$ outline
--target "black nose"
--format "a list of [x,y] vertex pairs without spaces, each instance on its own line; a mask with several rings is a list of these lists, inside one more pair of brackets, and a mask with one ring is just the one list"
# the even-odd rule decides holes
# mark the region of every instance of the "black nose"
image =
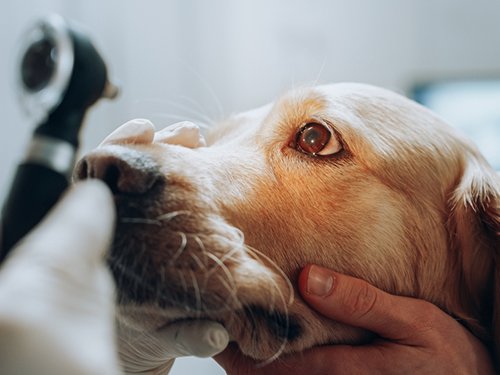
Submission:
[[122,147],[116,146],[94,150],[82,158],[78,163],[73,174],[74,180],[82,180],[90,178],[100,179],[106,183],[114,194],[146,194],[162,177],[158,165],[150,156],[140,152]]

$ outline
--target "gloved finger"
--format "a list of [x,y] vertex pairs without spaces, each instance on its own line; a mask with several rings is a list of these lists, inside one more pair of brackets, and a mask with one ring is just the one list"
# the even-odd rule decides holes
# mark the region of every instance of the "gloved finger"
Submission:
[[189,320],[185,321],[181,321],[171,324],[160,330],[154,331],[141,332],[127,326],[118,321],[117,327],[120,356],[128,362],[133,356],[140,362],[148,363],[155,362],[161,363],[162,361],[173,358],[184,356],[210,357],[224,350],[229,341],[229,335],[223,326],[216,322],[208,320]]
[[152,122],[146,119],[133,119],[120,126],[104,139],[99,146],[102,146],[116,144],[152,144],[155,134],[155,128]]
[[158,332],[158,337],[164,345],[164,350],[174,357],[190,356],[203,357],[211,357],[219,353],[225,349],[229,342],[229,336],[225,328],[220,324],[214,321],[204,320],[191,320],[174,323],[168,326]]
[[75,185],[63,198],[49,214],[27,237],[22,240],[17,249],[13,252],[12,257],[26,261],[48,264],[57,263],[58,268],[71,270],[75,267],[85,272],[85,263],[90,266],[102,261],[103,254],[108,249],[113,231],[115,214],[112,196],[104,183],[96,180],[90,180]]
[[227,346],[229,339],[228,333],[223,326],[216,322],[205,320],[193,320],[174,323],[158,331],[148,332],[140,332],[120,322],[117,322],[118,342],[118,348],[123,370],[127,374],[148,374],[167,373],[166,369],[171,367],[175,358],[185,356],[209,357],[219,353]]
[[189,121],[181,121],[183,122],[176,123],[169,126],[156,132],[154,138],[154,142],[175,145],[180,145],[189,148],[194,148],[206,146],[206,141],[202,134],[199,126]]

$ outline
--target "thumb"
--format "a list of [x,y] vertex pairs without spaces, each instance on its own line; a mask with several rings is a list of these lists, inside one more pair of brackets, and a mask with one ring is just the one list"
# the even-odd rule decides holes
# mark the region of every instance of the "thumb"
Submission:
[[308,265],[302,271],[299,277],[299,289],[304,299],[316,310],[326,316],[342,323],[372,331],[387,339],[394,340],[403,340],[408,339],[407,334],[411,332],[415,333],[415,328],[420,325],[421,314],[416,312],[428,311],[424,305],[428,303],[411,298],[394,296],[379,289],[362,280],[334,272],[325,268],[313,265]]
[[114,224],[114,206],[110,192],[102,182],[95,180],[90,180],[79,184],[71,188],[62,199],[40,224],[26,237],[20,243],[10,258],[27,260],[49,264],[54,260],[60,267],[80,265],[82,261],[90,265],[100,262],[110,243]]
[[172,357],[193,356],[204,358],[213,356],[224,350],[228,344],[229,340],[229,335],[223,326],[215,321],[201,320],[189,320],[171,324],[158,333],[160,339],[165,346],[164,348]]

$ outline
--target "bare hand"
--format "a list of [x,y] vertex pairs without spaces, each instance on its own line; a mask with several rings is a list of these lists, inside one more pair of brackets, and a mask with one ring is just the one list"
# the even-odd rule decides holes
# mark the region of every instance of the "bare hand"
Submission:
[[234,345],[215,358],[228,374],[250,374],[254,373],[279,375],[284,374],[408,374],[495,374],[490,356],[483,344],[461,325],[448,315],[432,304],[422,300],[392,295],[378,289],[363,281],[316,266],[309,265],[303,269],[299,279],[299,289],[304,299],[316,310],[324,315],[337,321],[369,330],[378,334],[379,338],[370,344],[357,346],[337,345],[318,347],[279,360],[263,368],[256,368],[253,360],[243,356]]

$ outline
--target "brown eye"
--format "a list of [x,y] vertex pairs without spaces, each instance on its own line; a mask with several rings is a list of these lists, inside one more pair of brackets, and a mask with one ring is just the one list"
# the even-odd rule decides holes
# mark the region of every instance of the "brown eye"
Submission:
[[296,139],[296,148],[302,152],[311,155],[331,155],[339,152],[342,148],[342,146],[333,132],[328,126],[318,123],[308,123],[302,127],[297,134]]

